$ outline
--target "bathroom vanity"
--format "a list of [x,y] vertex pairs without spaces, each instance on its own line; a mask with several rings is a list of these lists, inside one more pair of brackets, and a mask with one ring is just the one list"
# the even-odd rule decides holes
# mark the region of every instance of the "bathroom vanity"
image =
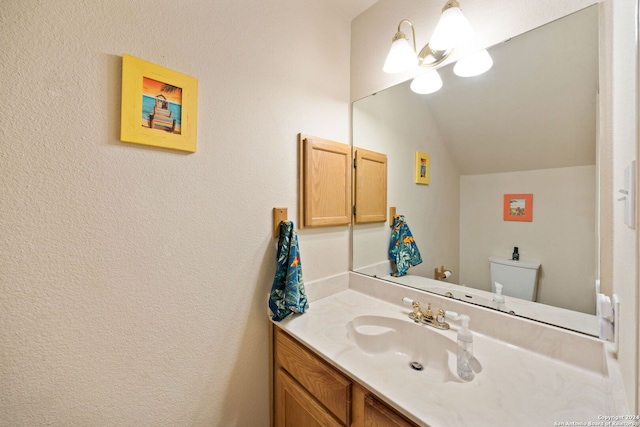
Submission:
[[[343,426],[383,425],[447,427],[464,426],[543,426],[563,422],[597,422],[609,415],[625,413],[617,364],[608,353],[605,343],[595,338],[434,295],[355,273],[349,273],[344,288],[311,302],[307,313],[291,316],[273,325],[273,358],[274,418],[275,426],[296,425]],[[401,304],[404,297],[431,304],[434,309],[442,308],[471,316],[471,330],[474,336],[474,378],[467,382],[457,377],[455,349],[457,322],[449,320],[452,328],[443,331],[413,322],[408,316],[412,308]],[[425,367],[421,370],[411,369],[410,362],[419,362]]]
[[417,426],[385,403],[373,393],[329,364],[279,327],[274,329],[275,413],[275,426],[357,426],[374,425],[397,426]]

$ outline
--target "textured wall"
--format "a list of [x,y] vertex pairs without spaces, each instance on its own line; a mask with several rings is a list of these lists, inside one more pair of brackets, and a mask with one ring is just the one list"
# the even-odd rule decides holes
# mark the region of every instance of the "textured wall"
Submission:
[[[294,0],[213,2],[204,0],[168,3],[139,0],[84,1],[50,0],[7,0],[0,9],[0,101],[0,347],[0,426],[60,425],[213,426],[268,426],[269,420],[268,355],[266,299],[275,268],[275,242],[271,237],[271,208],[288,205],[291,219],[297,218],[296,133],[303,132],[345,142],[349,141],[349,22],[320,0]],[[198,152],[187,154],[119,142],[121,54],[129,54],[199,78]],[[344,227],[299,233],[306,281],[348,270],[349,231]]]

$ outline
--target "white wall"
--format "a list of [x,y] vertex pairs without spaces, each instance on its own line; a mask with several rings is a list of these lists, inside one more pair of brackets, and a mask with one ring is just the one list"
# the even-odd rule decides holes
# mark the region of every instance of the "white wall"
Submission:
[[637,56],[638,52],[636,20],[638,16],[636,0],[625,0],[605,3],[603,10],[608,18],[614,22],[607,34],[612,37],[607,54],[611,59],[608,71],[611,83],[605,87],[605,99],[610,108],[603,133],[613,142],[611,151],[612,159],[607,185],[607,190],[611,196],[608,200],[612,214],[612,250],[613,292],[619,295],[621,306],[620,345],[620,362],[625,382],[625,390],[632,414],[640,411],[639,397],[640,373],[638,369],[638,355],[639,349],[638,330],[639,321],[638,306],[638,275],[637,220],[635,230],[624,225],[624,204],[615,200],[621,195],[617,191],[623,187],[624,170],[631,160],[637,159],[637,145],[638,139],[637,122],[638,116],[637,101],[638,79]]
[[[492,255],[510,259],[514,246],[519,247],[520,261],[540,263],[537,302],[595,315],[596,241],[596,183],[595,166],[577,167],[482,175],[470,175],[461,177],[460,266],[461,283],[491,292],[490,270],[488,258]],[[502,213],[503,195],[512,193],[533,193],[533,222],[504,221]]]
[[619,358],[630,412],[638,413],[640,409],[640,376],[638,355],[640,351],[638,307],[638,231],[623,224],[624,204],[616,200],[621,196],[617,191],[623,187],[624,170],[631,160],[637,159],[638,134],[637,129],[638,52],[636,20],[638,16],[636,0],[607,1],[600,4],[601,56],[606,60],[601,62],[601,124],[600,135],[602,142],[600,150],[600,195],[601,275],[611,282],[603,285],[619,296],[621,304],[620,339]]
[[[0,360],[0,424],[10,426],[58,425],[217,426],[269,426],[268,337],[266,303],[275,268],[275,242],[272,238],[271,208],[288,205],[290,219],[297,219],[296,135],[299,131],[348,143],[349,139],[349,22],[320,0],[259,2],[244,0],[229,2],[197,0],[167,4],[140,0],[80,1],[7,0],[0,9],[0,75],[0,165],[0,299],[2,356]],[[190,75],[199,79],[198,150],[194,155],[119,142],[121,61],[123,52]],[[302,262],[306,281],[347,271],[350,253],[347,227],[300,232]]]

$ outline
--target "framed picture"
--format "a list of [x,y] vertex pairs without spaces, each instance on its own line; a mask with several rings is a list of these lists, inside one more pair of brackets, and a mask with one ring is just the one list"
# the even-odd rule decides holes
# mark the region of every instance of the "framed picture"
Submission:
[[196,152],[197,108],[197,95],[198,83],[197,79],[186,75],[125,54],[123,58],[121,124],[121,141],[192,152]]
[[429,184],[430,174],[430,155],[426,153],[420,152],[416,152],[415,161],[415,184]]
[[515,221],[532,222],[533,204],[533,194],[504,194],[503,210],[504,214],[504,221]]

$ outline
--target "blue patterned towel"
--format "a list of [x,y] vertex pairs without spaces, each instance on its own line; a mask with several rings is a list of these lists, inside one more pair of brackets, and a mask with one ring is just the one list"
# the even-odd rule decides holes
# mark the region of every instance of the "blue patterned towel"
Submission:
[[421,255],[410,230],[403,215],[396,215],[394,218],[388,254],[390,260],[394,262],[396,267],[396,272],[391,274],[395,277],[405,275],[408,269],[421,263],[422,261]]
[[293,221],[284,221],[280,223],[280,229],[277,253],[277,261],[276,272],[269,299],[269,307],[271,311],[273,320],[280,321],[292,313],[304,313],[309,307],[305,291],[298,245],[298,239]]

